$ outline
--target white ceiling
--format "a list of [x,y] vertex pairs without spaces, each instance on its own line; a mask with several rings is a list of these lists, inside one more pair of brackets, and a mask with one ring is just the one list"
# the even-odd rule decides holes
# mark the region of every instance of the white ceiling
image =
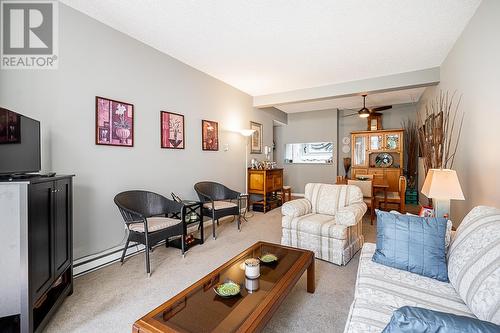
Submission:
[[[277,105],[275,107],[287,113],[291,113],[332,109],[350,109],[357,110],[362,108],[364,102],[360,94],[356,96],[353,96],[329,99],[317,101],[294,103],[289,104]],[[418,101],[426,88],[423,87],[373,94],[368,95],[366,99],[366,106],[369,108],[379,106],[403,104],[410,103],[414,103]]]
[[253,96],[356,80],[434,67],[440,65],[478,6],[480,0],[284,0],[103,0],[61,0],[66,4],[165,53],[244,91]]

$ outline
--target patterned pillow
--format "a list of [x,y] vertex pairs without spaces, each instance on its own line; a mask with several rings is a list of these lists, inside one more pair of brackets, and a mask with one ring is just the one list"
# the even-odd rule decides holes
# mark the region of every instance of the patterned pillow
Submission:
[[478,206],[470,211],[459,226],[448,251],[448,273],[450,281],[457,292],[473,313],[480,319],[500,324],[500,210],[492,207]]
[[439,280],[439,281],[448,282],[445,248],[445,239],[447,220],[443,218],[428,218],[390,213],[376,210],[377,218],[377,239],[376,250],[372,259],[373,261],[384,265],[403,270]]

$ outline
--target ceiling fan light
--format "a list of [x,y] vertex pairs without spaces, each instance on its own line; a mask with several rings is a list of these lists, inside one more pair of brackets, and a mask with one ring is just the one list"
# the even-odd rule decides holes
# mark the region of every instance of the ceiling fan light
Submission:
[[365,118],[369,117],[370,113],[368,109],[365,108],[359,111],[359,117],[364,118]]

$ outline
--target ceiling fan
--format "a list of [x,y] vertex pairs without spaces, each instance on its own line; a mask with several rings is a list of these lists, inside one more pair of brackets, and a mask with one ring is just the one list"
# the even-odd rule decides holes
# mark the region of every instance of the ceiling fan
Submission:
[[355,113],[343,116],[346,117],[357,115],[362,118],[366,118],[370,116],[377,116],[382,114],[378,112],[381,111],[387,110],[392,108],[392,105],[382,106],[371,108],[367,108],[366,105],[366,100],[367,94],[362,94],[363,100],[363,108],[362,108],[356,113]]

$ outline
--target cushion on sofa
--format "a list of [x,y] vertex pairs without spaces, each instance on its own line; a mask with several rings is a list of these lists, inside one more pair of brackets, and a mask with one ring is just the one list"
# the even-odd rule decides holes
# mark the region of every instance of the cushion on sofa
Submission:
[[459,315],[474,317],[471,312],[450,283],[440,281],[373,262],[372,258],[376,248],[376,244],[365,242],[360,255],[358,272],[356,281],[355,296],[346,326],[345,333],[376,332],[381,332],[390,320],[393,312],[402,306],[416,306]]
[[405,306],[395,311],[392,316],[390,322],[381,333],[471,333],[475,332],[480,333],[496,333],[500,332],[500,326],[474,318],[468,317],[416,307]]
[[372,260],[381,264],[411,272],[446,282],[448,281],[447,268],[445,250],[445,239],[447,220],[443,218],[427,218],[396,214],[376,210],[377,218],[377,248]]
[[329,237],[342,240],[347,238],[347,226],[336,223],[336,220],[334,216],[321,214],[314,214],[310,213],[302,216],[290,218],[282,218],[282,227],[284,228],[325,237]]
[[500,209],[483,206],[478,206],[469,212],[457,229],[455,236],[450,246],[448,254],[448,273],[450,281],[464,301],[478,318],[500,325]]
[[312,213],[315,213],[331,215],[335,215],[338,209],[359,202],[363,202],[363,196],[361,191],[357,186],[349,185],[337,185],[314,183],[308,183],[305,187],[305,198],[311,202],[312,209]]

